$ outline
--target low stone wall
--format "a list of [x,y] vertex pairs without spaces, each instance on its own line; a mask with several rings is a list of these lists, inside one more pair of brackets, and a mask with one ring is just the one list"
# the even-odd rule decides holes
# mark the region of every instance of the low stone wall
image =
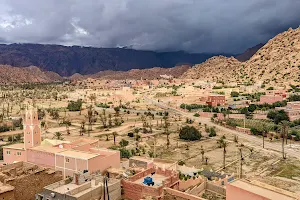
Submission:
[[200,117],[204,117],[209,118],[213,117],[215,113],[209,112],[199,112]]
[[248,128],[237,127],[239,126],[235,127],[236,132],[237,131],[246,133],[250,135],[252,134],[250,129]]
[[267,119],[267,115],[265,114],[253,114],[253,119]]
[[215,185],[211,183],[207,182],[206,186],[206,190],[209,190],[222,195],[225,196],[226,196],[226,189],[222,187]]
[[202,198],[197,196],[176,190],[168,188],[164,188],[163,200],[206,200]]
[[230,114],[229,113],[228,118],[233,119],[244,119],[245,117],[245,115],[243,114]]

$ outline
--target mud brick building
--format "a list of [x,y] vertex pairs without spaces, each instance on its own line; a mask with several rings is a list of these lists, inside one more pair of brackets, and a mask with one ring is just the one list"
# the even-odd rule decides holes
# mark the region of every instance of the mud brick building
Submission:
[[43,189],[43,187],[58,181],[62,180],[62,173],[58,171],[52,169],[40,167],[36,165],[24,162],[20,162],[8,165],[7,165],[0,168],[0,199],[11,200],[30,200],[35,199],[35,194]]

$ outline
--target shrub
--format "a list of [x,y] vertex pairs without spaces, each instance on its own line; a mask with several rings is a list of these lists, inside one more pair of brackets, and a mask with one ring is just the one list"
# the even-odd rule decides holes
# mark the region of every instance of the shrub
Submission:
[[194,115],[195,117],[199,117],[200,116],[199,113],[195,113]]
[[181,166],[185,165],[185,162],[183,160],[179,160],[181,161],[178,161],[178,165],[182,165]]
[[195,127],[191,126],[184,126],[180,131],[179,135],[180,139],[189,140],[189,141],[200,140],[202,136],[201,134],[202,133],[198,131]]
[[132,156],[131,151],[123,148],[122,148],[118,151],[120,151],[120,157],[123,158],[130,158]]
[[127,137],[134,137],[134,134],[131,132],[130,131],[127,135],[129,136]]
[[215,128],[213,127],[211,127],[209,131],[209,137],[215,137],[217,135],[216,132]]
[[0,126],[0,132],[6,132],[10,130],[10,128],[6,125],[2,126]]
[[231,93],[231,97],[238,97],[239,95],[239,93],[235,91],[232,91]]
[[68,110],[71,111],[80,111],[82,107],[82,100],[76,100],[78,101],[73,101],[69,102],[68,106],[67,107]]
[[122,139],[119,143],[119,144],[121,147],[125,147],[128,146],[129,142],[126,140]]

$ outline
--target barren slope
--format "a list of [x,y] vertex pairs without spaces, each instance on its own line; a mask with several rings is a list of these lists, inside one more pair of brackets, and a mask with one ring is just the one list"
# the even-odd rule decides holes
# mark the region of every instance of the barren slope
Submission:
[[246,62],[244,70],[244,77],[249,77],[248,80],[252,79],[254,81],[262,80],[267,84],[283,85],[294,84],[299,84],[300,68],[300,27],[294,30],[290,28],[289,30],[277,35],[252,56],[250,60]]
[[294,30],[290,28],[288,31],[279,34],[269,41],[262,47],[246,62],[240,62],[234,58],[228,58],[221,56],[211,58],[201,64],[196,65],[181,76],[183,78],[191,78],[212,81],[222,81],[226,83],[231,82],[252,83],[261,82],[268,85],[277,86],[287,86],[291,84],[296,85],[300,85],[300,27]]
[[38,67],[33,66],[22,68],[9,66],[7,65],[0,65],[0,83],[28,83],[35,83],[39,82],[41,83],[58,81],[62,81],[64,79],[57,74],[53,72],[45,72],[41,71]]
[[199,79],[207,81],[213,81],[218,82],[222,81],[226,83],[229,82],[234,82],[237,80],[238,76],[238,70],[241,66],[243,64],[233,57],[228,58],[223,56],[216,56],[209,59],[203,63],[196,65],[192,68],[190,69],[181,76],[181,78],[195,79]]

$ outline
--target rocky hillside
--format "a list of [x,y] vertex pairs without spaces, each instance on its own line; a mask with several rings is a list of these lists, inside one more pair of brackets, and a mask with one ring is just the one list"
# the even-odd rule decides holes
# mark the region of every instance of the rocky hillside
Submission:
[[12,44],[8,45],[2,44],[0,47],[0,64],[5,64],[18,67],[37,66],[44,71],[52,71],[64,76],[71,76],[72,74],[79,73],[84,75],[96,73],[100,71],[112,70],[117,71],[127,71],[133,69],[142,69],[156,67],[168,68],[173,67],[179,64],[189,63],[192,64],[200,63],[213,56],[215,54],[195,53],[188,53],[180,51],[176,52],[163,52],[145,51],[122,48],[97,48],[89,47],[52,45],[32,44]]
[[300,27],[294,30],[290,28],[288,31],[279,34],[272,39],[251,57],[242,68],[243,74],[242,76],[244,80],[249,81],[257,81],[262,80],[265,84],[269,84],[284,85],[291,84],[300,85]]
[[59,75],[53,72],[45,72],[41,71],[38,67],[33,66],[21,68],[17,67],[14,67],[6,65],[0,65],[0,82],[1,84],[10,83],[38,83],[36,82],[42,83],[59,81],[63,81],[64,79]]
[[242,62],[244,62],[250,59],[260,48],[264,46],[265,45],[261,43],[257,45],[248,49],[243,53],[235,57],[238,60]]
[[249,83],[253,83],[260,82],[272,86],[286,86],[291,84],[296,85],[300,85],[300,27],[294,30],[290,28],[288,31],[279,34],[269,41],[262,47],[246,62],[240,62],[234,58],[228,58],[220,56],[211,58],[201,64],[195,66],[182,75],[182,78],[191,78],[215,81]]
[[203,63],[195,65],[181,76],[181,78],[196,79],[207,80],[205,81],[225,82],[236,81],[238,77],[238,71],[241,66],[241,62],[240,62],[236,59],[233,57],[228,58],[223,56],[216,56],[209,59]]
[[171,68],[158,68],[158,67],[147,69],[133,69],[128,71],[122,72],[124,71],[114,71],[110,70],[98,72],[98,73],[90,75],[85,75],[75,74],[68,78],[74,80],[80,80],[88,78],[103,79],[142,79],[140,78],[147,79],[153,79],[160,78],[160,75],[170,75],[174,77],[179,77],[189,69],[191,67],[188,65],[180,65],[182,66],[178,66]]

